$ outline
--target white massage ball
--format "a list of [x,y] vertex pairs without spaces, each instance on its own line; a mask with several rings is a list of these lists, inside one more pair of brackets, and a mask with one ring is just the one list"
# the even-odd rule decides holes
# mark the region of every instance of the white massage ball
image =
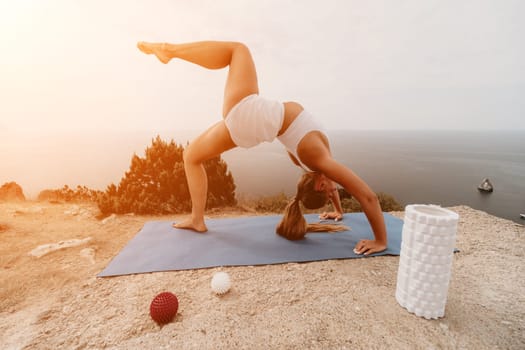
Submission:
[[225,272],[218,272],[213,275],[211,282],[211,288],[214,293],[219,294],[224,294],[228,292],[231,286],[231,281],[229,275]]

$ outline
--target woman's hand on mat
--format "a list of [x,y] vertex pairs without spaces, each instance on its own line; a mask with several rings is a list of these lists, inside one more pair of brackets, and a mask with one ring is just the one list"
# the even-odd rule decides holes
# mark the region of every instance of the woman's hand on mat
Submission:
[[324,220],[333,220],[338,221],[342,220],[343,216],[341,213],[337,212],[333,211],[335,212],[323,212],[323,213],[319,215],[319,219]]
[[386,244],[384,243],[379,242],[375,240],[360,240],[356,245],[354,249],[354,253],[367,255],[383,251],[386,249]]

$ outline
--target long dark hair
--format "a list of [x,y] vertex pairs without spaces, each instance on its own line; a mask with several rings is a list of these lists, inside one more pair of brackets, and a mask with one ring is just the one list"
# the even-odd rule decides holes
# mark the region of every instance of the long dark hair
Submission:
[[300,179],[297,186],[297,193],[291,202],[287,205],[281,222],[277,225],[276,232],[280,235],[290,240],[298,240],[303,239],[307,232],[338,232],[348,230],[345,225],[313,223],[308,225],[303,215],[301,208],[301,203],[308,209],[317,209],[323,207],[328,200],[326,193],[315,191],[315,181],[316,173],[310,172],[306,172]]

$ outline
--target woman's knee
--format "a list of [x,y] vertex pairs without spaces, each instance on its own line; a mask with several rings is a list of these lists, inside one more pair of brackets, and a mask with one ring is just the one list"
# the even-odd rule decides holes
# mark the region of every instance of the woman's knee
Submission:
[[183,158],[184,164],[198,164],[202,162],[199,158],[199,153],[194,144],[190,143],[183,151]]
[[232,61],[234,57],[238,57],[238,59],[244,60],[248,58],[250,59],[248,60],[252,60],[252,52],[251,54],[250,49],[246,44],[239,42],[234,42],[232,50]]
[[234,49],[245,50],[249,51],[249,49],[247,45],[242,42],[232,42],[233,47]]

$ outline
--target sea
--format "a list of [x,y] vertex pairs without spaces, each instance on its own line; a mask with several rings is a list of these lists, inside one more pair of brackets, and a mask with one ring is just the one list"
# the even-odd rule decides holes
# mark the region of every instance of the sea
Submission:
[[[464,205],[523,224],[520,213],[525,213],[525,131],[430,131],[426,130],[394,131],[390,130],[358,131],[347,131],[339,130],[328,132],[333,156],[367,182],[375,192],[384,192],[390,194],[403,206],[410,204],[434,204],[446,207]],[[239,193],[258,195],[271,194],[281,191],[287,194],[294,193],[296,181],[300,173],[289,161],[278,143],[273,143],[257,149],[224,155],[236,179]],[[477,188],[485,178],[489,179],[494,189],[492,193],[480,192]]]
[[[525,213],[525,130],[488,131],[410,130],[334,130],[327,131],[333,156],[367,182],[375,192],[384,192],[390,194],[403,206],[410,204],[432,204],[446,206],[466,205],[525,225],[525,220],[520,219],[520,213]],[[197,131],[164,131],[159,132],[143,131],[133,133],[105,132],[74,132],[49,134],[4,134],[0,146],[2,157],[0,168],[0,184],[11,181],[19,183],[29,199],[35,199],[41,190],[81,185],[103,190],[111,183],[117,184],[129,168],[133,153],[142,156],[154,137],[158,135],[165,140],[173,139],[176,143],[184,145],[197,135]],[[281,144],[276,142],[263,144],[251,149],[235,149],[222,154],[236,182],[236,192],[238,199],[282,194],[293,195],[301,172],[289,159]],[[486,177],[494,186],[493,193],[481,193],[477,188]]]

